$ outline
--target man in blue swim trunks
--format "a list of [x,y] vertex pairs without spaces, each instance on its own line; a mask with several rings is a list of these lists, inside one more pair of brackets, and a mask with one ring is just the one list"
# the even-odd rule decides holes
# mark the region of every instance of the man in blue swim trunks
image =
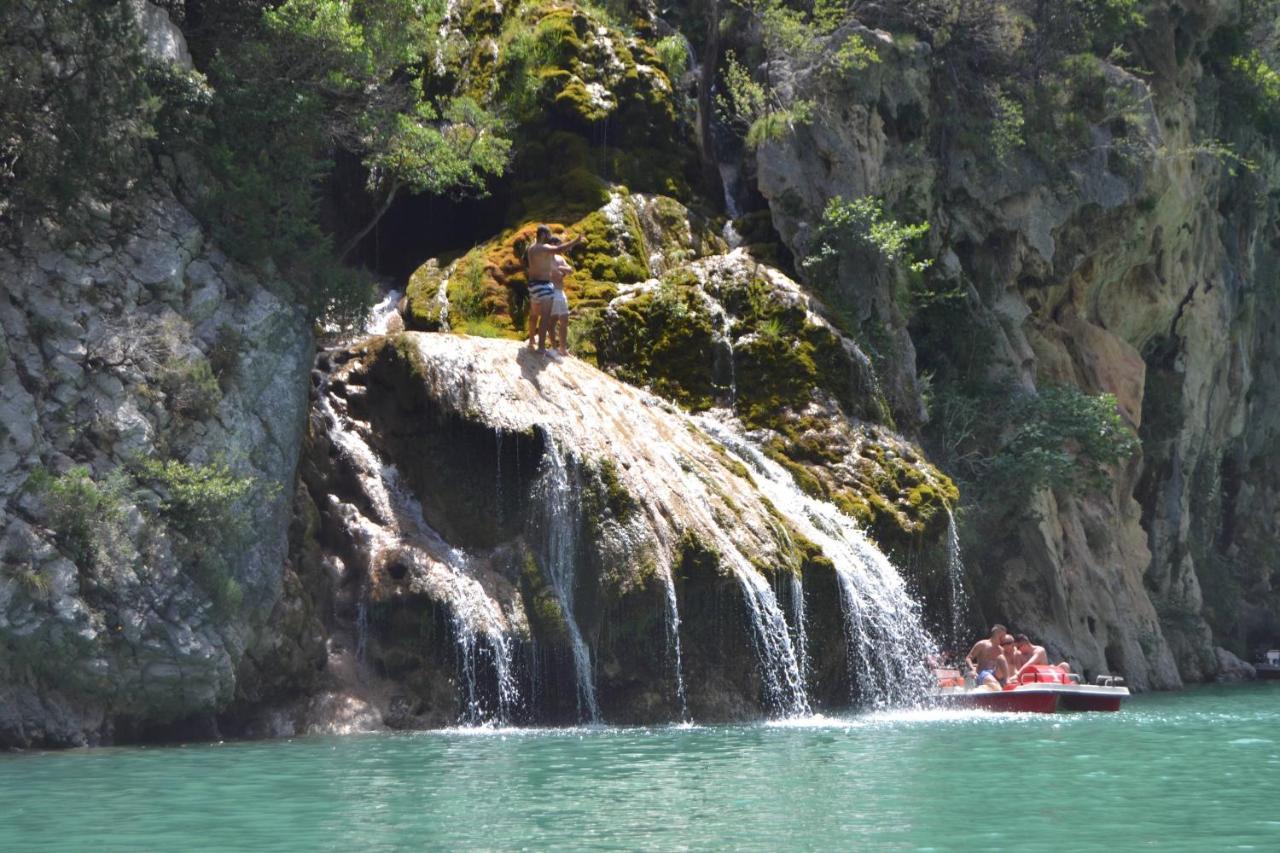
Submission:
[[551,311],[554,299],[555,288],[553,282],[557,253],[566,253],[582,243],[581,235],[569,242],[552,243],[552,231],[548,225],[538,225],[535,242],[525,251],[525,263],[527,271],[530,304],[529,313],[529,346],[533,347],[537,338],[539,350],[546,350],[546,337],[552,326]]
[[1004,655],[1002,643],[1012,645],[1013,641],[1004,625],[997,624],[992,627],[989,638],[978,641],[965,658],[969,673],[974,676],[976,686],[992,690],[1001,690],[1008,679],[1011,671]]

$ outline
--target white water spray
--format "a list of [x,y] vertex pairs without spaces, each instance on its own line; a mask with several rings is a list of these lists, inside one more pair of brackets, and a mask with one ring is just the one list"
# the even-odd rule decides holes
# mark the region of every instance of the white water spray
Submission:
[[[428,575],[449,605],[461,676],[462,722],[474,724],[508,721],[520,699],[514,664],[515,640],[504,630],[505,620],[500,609],[472,574],[467,555],[447,544],[425,520],[421,505],[401,483],[396,467],[383,464],[374,450],[364,441],[353,422],[337,412],[326,381],[317,397],[316,407],[327,426],[327,434],[343,463],[350,468],[368,502],[373,519],[356,512],[348,513],[348,522],[358,528],[368,553],[370,567],[399,559]],[[363,588],[356,606],[357,659],[363,659],[367,642],[367,607]],[[481,673],[492,669],[496,690],[497,707],[486,707]]]
[[698,422],[703,429],[746,465],[758,487],[799,532],[817,544],[834,564],[841,594],[851,679],[858,690],[855,698],[877,707],[917,702],[931,686],[924,660],[937,650],[923,623],[919,605],[909,596],[903,580],[886,556],[876,548],[854,522],[832,505],[807,496],[796,485],[790,474],[724,425],[704,415]]

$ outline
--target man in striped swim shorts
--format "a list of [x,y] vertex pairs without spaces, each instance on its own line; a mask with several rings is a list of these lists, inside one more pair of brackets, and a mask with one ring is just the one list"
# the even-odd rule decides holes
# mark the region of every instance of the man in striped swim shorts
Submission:
[[546,351],[546,337],[553,324],[551,313],[555,291],[553,280],[557,254],[569,251],[582,243],[581,235],[568,242],[553,244],[550,226],[543,224],[537,227],[535,242],[526,250],[525,257],[530,305],[529,310],[529,332],[528,347],[534,347],[536,337],[538,349]]

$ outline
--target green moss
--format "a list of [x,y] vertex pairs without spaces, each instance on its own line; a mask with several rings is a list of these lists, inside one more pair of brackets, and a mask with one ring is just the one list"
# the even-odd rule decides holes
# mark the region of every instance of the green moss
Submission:
[[709,408],[715,399],[711,360],[704,356],[715,346],[714,324],[701,301],[689,288],[669,288],[640,295],[619,304],[606,317],[596,345],[600,363],[611,366],[620,378],[641,385],[648,384],[656,392],[694,411]]
[[567,625],[563,611],[557,598],[547,582],[532,553],[526,551],[520,578],[520,589],[526,612],[534,637],[543,640],[562,641],[568,638]]
[[438,331],[441,327],[437,297],[442,278],[438,265],[434,259],[425,263],[412,273],[406,286],[404,319],[406,328],[412,331]]
[[677,545],[673,577],[686,581],[699,576],[708,576],[727,574],[727,569],[722,565],[719,552],[692,530],[684,530]]
[[606,458],[600,462],[598,472],[604,486],[606,497],[606,505],[616,518],[624,522],[638,509],[638,502],[621,481],[619,477],[616,465],[613,460]]

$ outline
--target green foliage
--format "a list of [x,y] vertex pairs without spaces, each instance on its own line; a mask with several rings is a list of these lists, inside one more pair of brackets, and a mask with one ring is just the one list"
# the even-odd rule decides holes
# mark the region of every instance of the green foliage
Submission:
[[160,460],[149,458],[138,462],[138,478],[157,490],[161,496],[161,510],[174,529],[185,534],[216,537],[222,532],[235,535],[247,526],[247,520],[239,505],[256,488],[253,478],[237,478],[225,464],[192,465],[176,460]]
[[1105,488],[1110,481],[1110,469],[1138,451],[1141,442],[1119,414],[1114,397],[1110,394],[1090,395],[1072,386],[1049,385],[1034,393],[1010,397],[1006,388],[990,387],[968,393],[952,388],[935,396],[930,411],[943,440],[940,456],[944,465],[968,484],[974,494],[982,494],[992,510],[1022,508],[1027,498],[1038,489],[1050,488],[1076,494]]
[[77,225],[87,212],[82,202],[89,199],[111,201],[125,194],[145,162],[146,142],[155,136],[154,121],[161,104],[146,84],[147,64],[131,6],[126,0],[102,0],[90,3],[46,2],[42,0],[12,0],[0,5],[0,166],[0,231],[13,230],[41,215],[55,215],[63,225]]
[[685,39],[677,35],[672,35],[660,39],[654,46],[664,71],[673,85],[678,85],[688,69],[690,60],[689,54]]
[[186,420],[198,422],[209,419],[215,414],[222,397],[221,387],[209,360],[199,355],[170,359],[161,365],[158,374],[158,384],[166,399],[167,409]]
[[1139,449],[1140,441],[1119,414],[1114,396],[1109,394],[1088,395],[1071,386],[1049,386],[1034,394],[1016,400],[1007,416],[1011,426],[994,461],[992,476],[1020,491],[1030,492],[1042,486],[1078,491],[1104,488],[1110,480],[1107,469],[1126,459]]
[[[842,0],[822,0],[809,11],[793,8],[780,0],[737,0],[738,4],[756,21],[760,29],[768,55],[787,58],[801,65],[818,64],[820,72],[839,78],[861,71],[881,60],[878,52],[857,34],[849,34],[836,46],[827,37],[852,14],[851,4]],[[754,148],[766,142],[783,138],[797,127],[813,121],[814,102],[785,96],[766,77],[761,81],[740,61],[733,51],[727,51],[721,71],[722,87],[717,97],[717,107],[722,120],[739,130],[748,146]]]
[[128,479],[116,471],[101,480],[95,480],[87,467],[76,467],[56,476],[42,468],[36,470],[27,481],[27,485],[41,500],[59,548],[76,566],[89,571],[101,571],[114,565],[124,549],[125,500],[129,487]]
[[992,150],[998,163],[1004,164],[1013,152],[1023,147],[1025,143],[1023,132],[1025,121],[1022,105],[1001,88],[996,88],[991,96],[995,106],[991,135]]
[[149,458],[137,461],[135,475],[139,482],[155,490],[160,496],[160,513],[173,536],[174,551],[220,613],[231,614],[242,605],[243,591],[235,576],[235,563],[248,544],[249,523],[248,504],[252,496],[263,497],[255,479],[237,477],[224,463],[216,462],[205,465],[191,465],[180,461]]
[[929,232],[928,222],[906,225],[887,217],[880,199],[868,196],[847,201],[837,195],[829,200],[821,222],[815,232],[812,251],[801,263],[802,268],[811,275],[821,278],[835,276],[841,257],[853,252],[871,255],[891,264],[899,264],[914,272],[922,272],[932,264],[931,260],[917,258],[910,245]]
[[458,322],[467,323],[484,320],[489,314],[486,304],[487,290],[485,285],[488,279],[482,260],[469,255],[461,261],[450,279],[449,296],[449,312],[451,323]]
[[349,252],[373,226],[401,189],[438,195],[482,192],[488,178],[503,171],[511,148],[502,123],[468,97],[426,97],[418,69],[430,67],[428,59],[439,38],[443,3],[411,0],[288,0],[266,11],[247,37],[222,45],[210,73],[216,92],[212,108],[213,128],[202,149],[218,184],[203,212],[214,221],[223,245],[249,263],[273,260],[288,281],[299,282],[295,296],[318,317],[347,324],[362,314],[372,289],[367,279],[336,264],[320,225],[319,184],[331,171],[337,151],[357,156],[366,169],[373,209],[365,226],[355,231],[342,253]]
[[1254,122],[1263,133],[1274,133],[1280,130],[1280,72],[1264,58],[1260,51],[1254,50],[1246,54],[1232,57],[1230,68],[1242,89],[1235,92],[1235,97],[1244,100]]

